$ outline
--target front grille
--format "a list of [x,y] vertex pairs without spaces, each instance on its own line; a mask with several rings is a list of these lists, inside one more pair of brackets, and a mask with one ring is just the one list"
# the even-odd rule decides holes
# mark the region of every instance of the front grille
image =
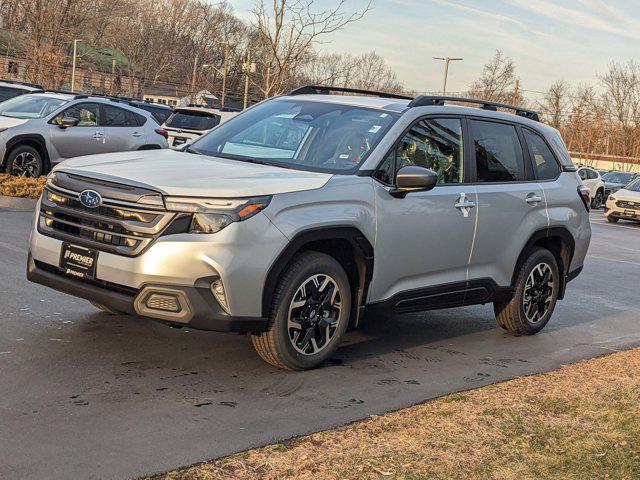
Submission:
[[629,201],[619,200],[615,204],[620,208],[636,210],[640,210],[640,201],[633,202]]
[[[38,229],[42,234],[98,250],[129,256],[134,256],[143,252],[160,235],[177,215],[157,206],[151,206],[131,201],[131,192],[126,200],[118,198],[119,191],[114,188],[105,188],[101,206],[94,208],[89,208],[80,202],[79,195],[85,189],[95,188],[92,183],[79,184],[75,178],[74,190],[63,188],[55,184],[46,186],[42,199]],[[140,197],[149,196],[149,190],[143,189]],[[105,186],[103,181],[100,185]]]

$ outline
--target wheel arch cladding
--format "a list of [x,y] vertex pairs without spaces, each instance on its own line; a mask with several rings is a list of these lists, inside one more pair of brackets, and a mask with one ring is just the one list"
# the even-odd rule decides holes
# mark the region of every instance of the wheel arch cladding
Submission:
[[566,286],[566,278],[569,273],[568,270],[572,260],[575,248],[575,242],[570,232],[565,227],[553,227],[551,228],[545,228],[534,232],[522,250],[516,263],[512,276],[511,285],[514,286],[519,272],[531,250],[535,247],[541,247],[550,251],[556,260],[562,281],[560,287],[558,299],[563,299]]
[[366,237],[356,227],[341,227],[325,227],[304,231],[297,234],[280,254],[270,268],[265,281],[262,300],[262,316],[268,316],[271,306],[271,301],[277,285],[293,258],[300,252],[309,251],[315,251],[327,254],[337,260],[345,270],[349,279],[351,289],[353,306],[349,323],[352,327],[358,324],[361,308],[366,301],[369,284],[373,273],[373,247]]
[[2,160],[2,165],[6,165],[7,160],[10,153],[16,146],[26,145],[36,149],[41,156],[44,162],[44,169],[47,170],[50,166],[50,162],[45,140],[44,137],[38,134],[27,134],[23,135],[18,135],[8,140],[6,146],[4,158]]

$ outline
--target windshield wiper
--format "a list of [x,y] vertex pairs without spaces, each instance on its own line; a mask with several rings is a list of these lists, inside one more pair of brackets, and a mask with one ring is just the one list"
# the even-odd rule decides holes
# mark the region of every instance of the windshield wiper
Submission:
[[199,152],[193,149],[189,146],[186,146],[183,151],[194,154],[198,155],[202,155],[201,152]]

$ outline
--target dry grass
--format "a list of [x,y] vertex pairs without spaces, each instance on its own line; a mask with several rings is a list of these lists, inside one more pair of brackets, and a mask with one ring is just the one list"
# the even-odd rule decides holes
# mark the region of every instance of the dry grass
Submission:
[[546,374],[521,378],[464,393],[451,395],[397,412],[375,417],[340,428],[249,451],[166,474],[154,476],[152,480],[273,479],[479,479],[604,479],[640,479],[640,348],[564,367]]
[[44,177],[35,179],[31,178],[16,177],[5,174],[0,174],[0,195],[17,197],[38,198],[41,194],[46,180]]

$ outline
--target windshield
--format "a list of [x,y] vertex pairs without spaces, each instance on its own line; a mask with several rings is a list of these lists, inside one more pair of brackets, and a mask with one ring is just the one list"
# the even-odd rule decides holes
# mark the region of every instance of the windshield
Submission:
[[225,123],[193,144],[191,149],[199,153],[227,158],[251,161],[308,170],[335,173],[354,171],[397,118],[397,114],[378,110],[324,102],[291,100],[276,100],[266,102]]
[[640,179],[638,179],[636,180],[625,187],[625,190],[627,190],[635,192],[640,192]]
[[31,119],[42,118],[50,114],[63,104],[68,100],[35,94],[29,94],[13,98],[1,103],[0,104],[0,115],[10,117],[24,119]]
[[612,183],[625,184],[632,180],[634,173],[618,172],[608,172],[603,176],[603,180],[606,182]]
[[176,111],[170,116],[166,122],[166,126],[177,129],[181,129],[196,130],[200,131],[212,129],[214,127],[219,123],[219,118],[217,115],[205,112],[186,112]]

